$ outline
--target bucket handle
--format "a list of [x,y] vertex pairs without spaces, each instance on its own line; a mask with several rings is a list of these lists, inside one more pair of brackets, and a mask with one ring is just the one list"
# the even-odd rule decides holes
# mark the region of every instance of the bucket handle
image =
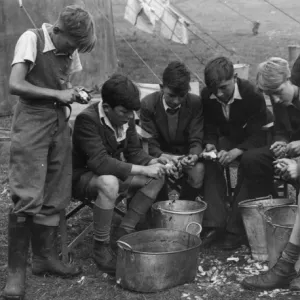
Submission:
[[133,251],[132,247],[127,243],[123,241],[119,240],[115,243],[117,243],[118,247],[122,249],[122,250],[126,250]]
[[197,222],[191,222],[187,224],[186,228],[186,232],[190,233],[189,232],[188,229],[190,226],[191,225],[197,225],[199,228],[195,235],[199,236],[202,230],[202,228],[201,224],[200,224]]

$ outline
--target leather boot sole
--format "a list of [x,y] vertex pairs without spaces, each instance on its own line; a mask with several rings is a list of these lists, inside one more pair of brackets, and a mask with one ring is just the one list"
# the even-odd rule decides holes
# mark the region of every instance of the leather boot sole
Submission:
[[116,270],[116,268],[113,268],[105,266],[99,263],[94,259],[94,261],[99,270],[110,275],[115,276]]
[[279,285],[275,287],[259,287],[251,285],[246,283],[242,283],[242,286],[248,290],[257,291],[273,290],[276,289],[288,289],[289,287],[289,283]]
[[32,265],[32,274],[36,276],[54,276],[62,278],[71,278],[76,277],[82,273],[82,269],[77,267],[75,272],[71,273],[60,271],[55,270],[48,261],[44,261],[40,262],[41,261],[35,262],[33,260]]
[[243,287],[249,290],[256,291],[254,290],[259,291],[269,290],[280,289],[289,289],[290,284],[290,280],[289,282],[277,284],[276,286],[268,287],[261,287],[255,286],[251,284],[246,282],[247,281],[242,281],[241,284]]
[[289,287],[290,290],[293,291],[300,291],[300,286],[295,284],[294,286],[292,282]]

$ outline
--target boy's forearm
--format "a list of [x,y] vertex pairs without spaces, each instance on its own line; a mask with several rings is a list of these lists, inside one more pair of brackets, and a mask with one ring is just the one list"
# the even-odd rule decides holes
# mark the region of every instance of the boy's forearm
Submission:
[[147,175],[146,168],[145,166],[139,165],[132,165],[132,168],[130,174],[133,175]]
[[39,87],[34,85],[30,83],[25,80],[21,81],[23,82],[14,83],[10,83],[10,94],[15,95],[26,98],[39,99],[43,98],[44,99],[55,100],[58,98],[57,93],[58,95],[58,90],[51,89]]

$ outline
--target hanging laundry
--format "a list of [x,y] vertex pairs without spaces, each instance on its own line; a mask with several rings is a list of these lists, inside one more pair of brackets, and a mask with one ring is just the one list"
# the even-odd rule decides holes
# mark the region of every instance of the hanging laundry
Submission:
[[160,34],[167,39],[169,39],[175,42],[183,44],[188,44],[188,38],[189,38],[187,29],[188,23],[181,17],[176,13],[173,10],[169,9],[170,10],[165,10],[163,15],[161,19]]
[[178,43],[187,44],[188,42],[188,34],[187,29],[188,21],[182,16],[178,12],[170,3],[169,0],[128,0],[126,5],[124,18],[139,29],[144,31],[148,33],[153,33],[157,25],[158,29],[159,28],[158,32],[164,37]]
[[155,19],[154,22],[153,24],[153,18],[152,20],[147,16],[145,12],[142,4],[140,0],[128,0],[125,10],[124,18],[139,29],[148,33],[153,33],[155,24]]

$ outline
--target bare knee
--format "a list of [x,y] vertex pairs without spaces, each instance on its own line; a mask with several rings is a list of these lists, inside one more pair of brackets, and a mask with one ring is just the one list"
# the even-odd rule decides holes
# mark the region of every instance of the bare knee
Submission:
[[196,163],[196,164],[189,173],[188,176],[188,183],[194,188],[200,188],[203,184],[205,169],[205,167],[203,163]]
[[115,201],[118,195],[119,187],[119,182],[117,177],[110,175],[105,175],[97,177],[96,184],[97,190],[100,195],[104,194],[107,198],[113,201]]

